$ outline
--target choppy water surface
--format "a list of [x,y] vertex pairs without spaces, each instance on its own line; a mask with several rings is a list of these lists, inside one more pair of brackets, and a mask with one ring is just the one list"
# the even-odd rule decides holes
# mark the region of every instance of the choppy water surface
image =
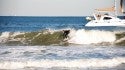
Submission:
[[[125,53],[124,47],[105,46],[101,46],[83,45],[71,45],[69,46],[34,46],[1,46],[0,49],[0,68],[3,69],[17,69],[21,70],[38,69],[54,70],[59,69],[65,70],[66,69],[73,69],[77,70],[84,69],[93,69],[97,70],[104,69],[111,69],[115,68],[120,65],[124,65],[125,61]],[[124,68],[124,67],[125,66],[121,67]]]

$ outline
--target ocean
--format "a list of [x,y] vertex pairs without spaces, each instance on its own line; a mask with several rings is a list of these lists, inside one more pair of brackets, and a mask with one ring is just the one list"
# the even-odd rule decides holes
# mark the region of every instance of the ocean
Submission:
[[85,25],[88,21],[83,17],[72,17],[74,16],[68,17],[53,17],[23,16],[1,16],[0,19],[0,70],[125,70],[125,27],[85,27]]

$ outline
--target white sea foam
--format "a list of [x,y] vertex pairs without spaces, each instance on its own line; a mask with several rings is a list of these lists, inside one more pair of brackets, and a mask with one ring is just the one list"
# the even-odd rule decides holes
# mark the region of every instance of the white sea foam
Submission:
[[9,36],[10,36],[10,32],[3,32],[0,37],[0,43],[2,43],[6,42]]
[[76,31],[72,30],[69,35],[70,39],[68,41],[69,43],[80,44],[86,44],[99,43],[107,42],[112,43],[116,40],[115,33],[113,32],[107,31],[93,30],[87,30],[81,29]]
[[14,61],[1,61],[0,64],[0,69],[16,69],[28,67],[41,67],[45,68],[60,67],[67,67],[72,68],[70,67],[84,68],[99,67],[111,67],[116,66],[122,63],[125,63],[125,58],[116,58],[112,59],[86,59],[72,60],[47,60],[49,59],[39,61],[35,60],[37,61],[31,61],[33,60],[23,62],[22,60],[22,62]]
[[9,40],[16,40],[12,37],[16,37],[14,36],[21,34],[25,34],[22,32],[13,32],[15,33],[11,32],[2,32],[2,34],[0,36],[0,43],[4,43],[8,41]]
[[15,32],[11,35],[14,36],[16,36],[22,34],[24,34],[24,32]]
[[5,46],[7,47],[0,48],[0,69],[17,69],[31,67],[37,67],[46,68],[59,67],[78,68],[91,68],[102,67],[100,68],[107,67],[113,67],[125,62],[124,52],[125,52],[124,48],[106,47],[84,47],[80,46],[74,47],[76,46],[70,47],[69,45],[69,47],[51,46]]
[[11,32],[3,32],[0,37],[3,38],[8,38],[10,33]]

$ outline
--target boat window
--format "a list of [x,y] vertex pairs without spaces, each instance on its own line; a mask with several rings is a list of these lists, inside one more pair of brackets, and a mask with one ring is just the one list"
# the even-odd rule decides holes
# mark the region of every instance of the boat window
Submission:
[[109,20],[113,18],[110,17],[104,17],[103,20]]

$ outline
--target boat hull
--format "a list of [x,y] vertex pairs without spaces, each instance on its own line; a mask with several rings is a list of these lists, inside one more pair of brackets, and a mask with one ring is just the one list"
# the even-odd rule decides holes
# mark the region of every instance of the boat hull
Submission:
[[95,21],[92,21],[88,22],[85,26],[91,27],[100,26],[116,26],[125,27],[125,20],[124,22],[122,21],[115,21],[113,22],[109,21],[101,22]]

